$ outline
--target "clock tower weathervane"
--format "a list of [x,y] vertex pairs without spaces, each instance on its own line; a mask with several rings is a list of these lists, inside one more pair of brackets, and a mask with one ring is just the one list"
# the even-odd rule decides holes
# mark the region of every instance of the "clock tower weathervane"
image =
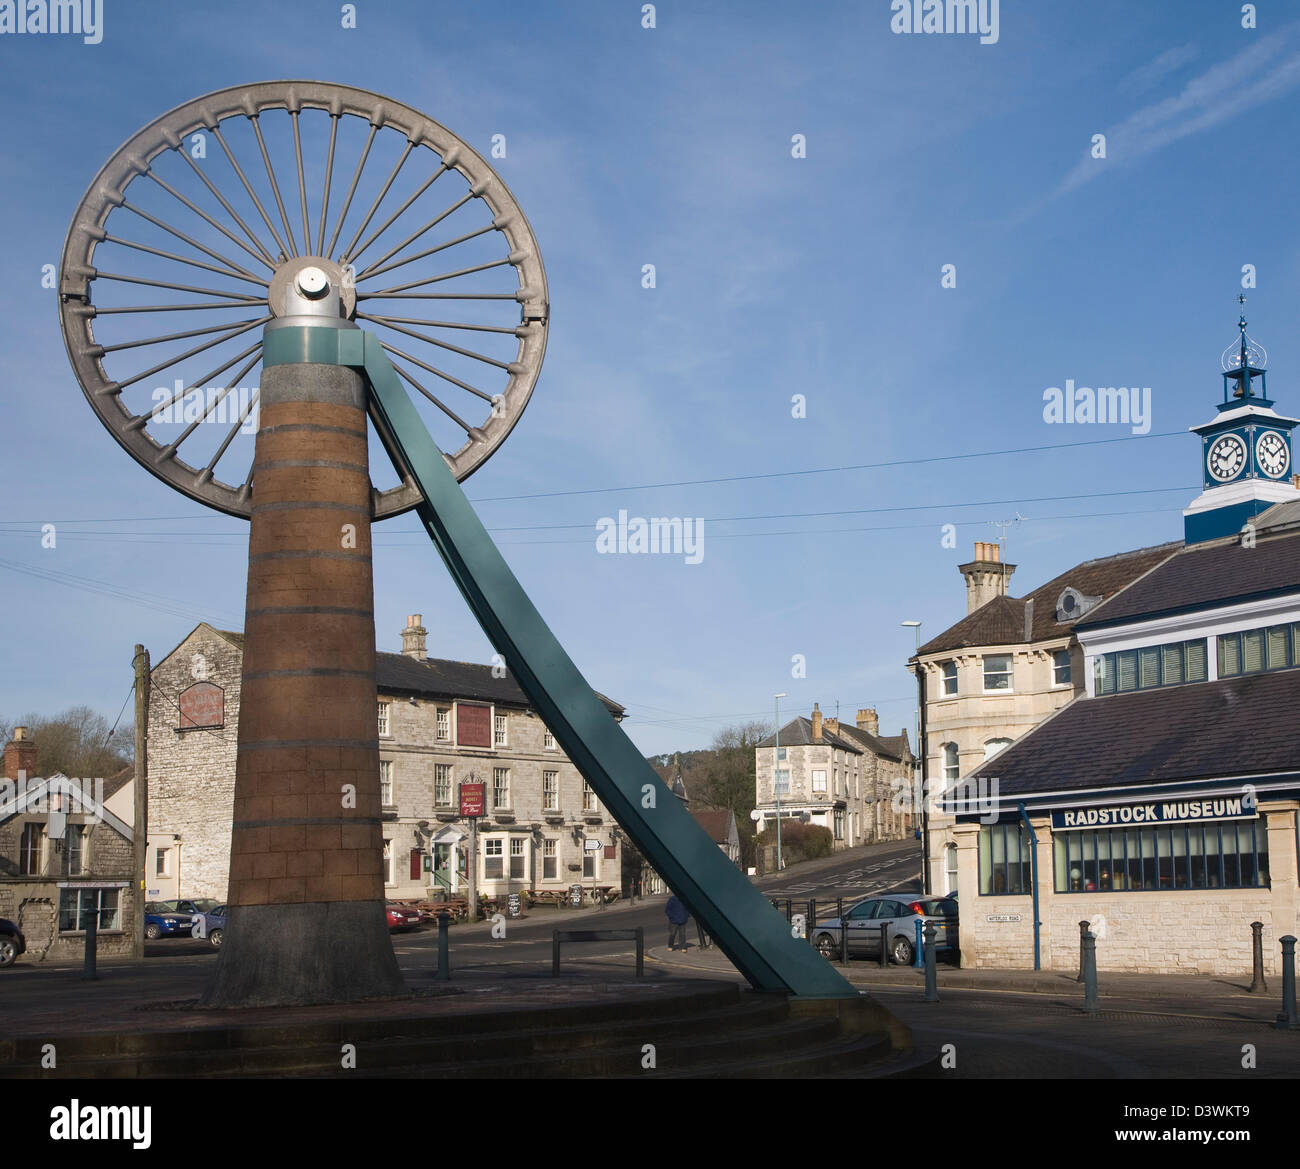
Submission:
[[1246,333],[1245,294],[1236,297],[1242,308],[1238,323],[1240,335],[1222,354],[1224,390],[1216,419],[1190,429],[1202,438],[1203,491],[1184,512],[1185,538],[1188,545],[1231,535],[1257,515],[1277,503],[1295,499],[1298,495],[1288,476],[1292,468],[1292,430],[1300,421],[1276,414],[1266,388],[1267,351]]

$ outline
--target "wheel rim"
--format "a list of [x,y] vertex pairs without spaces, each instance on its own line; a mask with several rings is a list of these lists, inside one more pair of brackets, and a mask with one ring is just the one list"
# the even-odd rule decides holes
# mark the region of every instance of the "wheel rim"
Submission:
[[153,939],[157,939],[160,933],[159,927],[153,926],[149,926],[146,930],[146,937]]
[[213,946],[218,948],[221,946],[223,939],[223,931],[217,930],[210,935],[210,941]]
[[825,957],[833,956],[834,950],[833,940],[827,935],[823,935],[818,938],[817,947],[820,953]]
[[[483,158],[446,128],[405,104],[353,87],[306,81],[276,81],[221,90],[180,105],[139,131],[101,169],[77,208],[65,242],[60,271],[60,315],[68,353],[88,400],[115,439],[153,474],[193,499],[236,516],[250,514],[252,440],[262,328],[285,310],[279,293],[308,261],[344,285],[346,314],[377,334],[416,399],[458,481],[469,477],[508,437],[531,396],[545,351],[548,311],[545,271],[530,226],[507,187]],[[419,496],[410,480],[372,491],[375,519],[414,508]],[[455,307],[430,318],[412,313],[446,301]],[[499,271],[514,268],[513,288]]]
[[0,941],[0,964],[7,965],[14,961],[17,955],[17,947],[15,942],[10,939]]

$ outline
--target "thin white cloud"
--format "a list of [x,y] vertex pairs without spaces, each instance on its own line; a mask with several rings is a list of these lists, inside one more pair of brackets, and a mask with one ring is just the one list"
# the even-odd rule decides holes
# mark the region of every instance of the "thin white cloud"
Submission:
[[1274,35],[1266,37],[1188,82],[1179,94],[1146,106],[1106,132],[1106,160],[1093,159],[1090,155],[1078,163],[1063,179],[1052,197],[1073,192],[1117,165],[1128,165],[1190,135],[1213,128],[1249,110],[1277,98],[1300,85],[1300,25],[1291,25]]
[[1166,50],[1145,66],[1129,75],[1117,86],[1117,91],[1127,96],[1136,97],[1152,88],[1170,74],[1177,71],[1200,56],[1200,48],[1194,44],[1190,43]]

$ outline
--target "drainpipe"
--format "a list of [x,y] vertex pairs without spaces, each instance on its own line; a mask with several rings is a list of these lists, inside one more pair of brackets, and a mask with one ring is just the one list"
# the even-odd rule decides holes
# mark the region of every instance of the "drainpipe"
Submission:
[[1031,879],[1033,912],[1034,944],[1034,971],[1041,971],[1040,948],[1039,891],[1037,856],[1037,838],[1033,827],[1027,815],[1024,802],[1018,803],[1018,811],[1022,821],[1028,831],[1031,842]]

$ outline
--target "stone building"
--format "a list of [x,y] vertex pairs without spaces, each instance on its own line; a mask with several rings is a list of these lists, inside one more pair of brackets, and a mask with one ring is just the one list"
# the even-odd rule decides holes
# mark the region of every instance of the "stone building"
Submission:
[[[378,725],[386,892],[394,900],[465,894],[469,863],[477,863],[479,891],[491,897],[524,890],[564,892],[577,883],[588,892],[621,888],[622,833],[504,668],[428,658],[422,618],[414,614],[402,632],[402,653],[377,654]],[[226,897],[235,769],[242,635],[201,624],[154,669],[149,735],[149,897]],[[485,785],[485,809],[477,824],[478,858],[470,858],[470,823],[459,815],[459,787],[463,782]],[[613,718],[622,718],[623,707],[602,697]]]
[[14,727],[13,738],[4,747],[4,780],[0,787],[0,916],[16,922],[27,939],[26,961],[80,959],[84,953],[86,920],[97,914],[97,953],[105,957],[132,956],[136,902],[133,892],[133,839],[131,825],[105,806],[130,777],[126,771],[110,779],[56,776],[39,778],[39,746],[22,727]]
[[909,790],[915,764],[905,728],[898,736],[881,737],[875,709],[859,709],[855,725],[841,724],[837,718],[825,718],[816,703],[811,718],[798,717],[781,728],[778,748],[776,735],[766,737],[755,748],[757,826],[760,833],[774,827],[777,818],[776,767],[780,767],[780,815],[783,820],[792,817],[831,829],[836,851],[875,841],[904,838],[911,830],[911,813],[896,797],[900,790]]
[[967,775],[945,799],[960,891],[962,965],[1074,970],[1079,959],[1079,921],[1089,921],[1100,969],[1248,977],[1252,967],[1252,923],[1261,922],[1266,973],[1281,971],[1280,938],[1300,932],[1300,742],[1295,733],[1300,707],[1300,478],[1292,478],[1292,431],[1299,421],[1277,414],[1263,392],[1263,353],[1246,335],[1243,317],[1238,347],[1224,354],[1224,394],[1215,421],[1197,427],[1204,491],[1183,513],[1184,539],[1149,568],[1072,621],[1071,649],[1079,661],[1066,705]]
[[[968,615],[924,644],[908,663],[914,673],[920,671],[926,713],[924,777],[932,796],[966,775],[1048,718],[1084,690],[1083,658],[1073,627],[1084,615],[1174,554],[1182,545],[1176,542],[1082,562],[1018,599],[1006,594],[1016,566],[1002,561],[998,544],[979,542],[972,561],[958,566],[966,584]],[[931,797],[929,812],[929,889],[938,895],[958,891],[953,821]],[[907,806],[917,804],[922,793],[915,790]]]

